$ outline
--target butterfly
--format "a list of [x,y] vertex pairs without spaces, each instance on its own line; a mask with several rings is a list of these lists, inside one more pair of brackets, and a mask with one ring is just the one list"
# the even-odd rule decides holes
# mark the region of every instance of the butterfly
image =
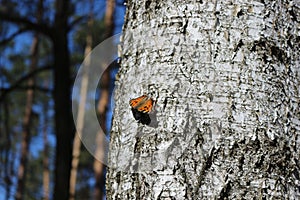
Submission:
[[134,109],[135,109],[140,112],[144,113],[148,113],[151,112],[151,111],[153,107],[154,100],[151,97],[150,99],[147,95],[143,95],[137,98],[133,99],[132,98],[129,102],[130,106]]
[[132,108],[131,108],[134,118],[139,122],[143,124],[149,125],[151,121],[150,116],[147,114],[152,111],[154,101],[151,97],[150,99],[147,95],[143,95],[139,97],[134,99],[130,99],[129,103]]

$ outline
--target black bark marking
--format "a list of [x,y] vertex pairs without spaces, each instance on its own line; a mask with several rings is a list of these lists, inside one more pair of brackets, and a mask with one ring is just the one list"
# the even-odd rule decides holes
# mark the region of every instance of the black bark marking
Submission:
[[167,105],[168,98],[167,96],[164,100],[163,105],[163,110],[164,112]]
[[237,13],[237,17],[239,18],[240,16],[244,15],[244,13],[242,9]]
[[181,32],[184,34],[186,34],[187,31],[188,21],[187,19],[186,22],[184,24]]
[[284,62],[285,54],[284,56],[284,51],[275,46],[271,46],[271,51],[272,55],[276,57],[280,62]]
[[[253,45],[250,50],[250,51],[254,52],[255,51],[259,52],[260,51],[267,51],[271,52],[268,54],[272,56],[272,58],[276,59],[282,63],[289,63],[289,58],[287,54],[286,54],[284,50],[277,46],[276,45],[274,42],[270,41],[258,40],[260,41],[255,41]],[[267,58],[268,58],[266,54],[263,57],[263,59],[266,63],[269,62]]]
[[148,0],[145,2],[145,9],[148,9],[150,6],[151,2],[152,1]]
[[242,40],[239,40],[238,44],[237,45],[234,50],[234,52],[237,52],[244,44]]
[[219,200],[228,199],[231,188],[231,183],[229,180],[224,186],[221,191],[219,197],[217,199]]

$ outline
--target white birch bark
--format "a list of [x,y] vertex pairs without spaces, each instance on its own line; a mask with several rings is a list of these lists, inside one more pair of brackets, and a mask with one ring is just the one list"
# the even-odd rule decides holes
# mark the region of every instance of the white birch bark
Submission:
[[[237,1],[207,1],[203,0],[177,1],[166,0],[162,1],[128,1],[121,50],[121,68],[116,82],[114,119],[112,127],[107,182],[107,199],[269,199],[300,199],[299,161],[300,157],[300,113],[299,106],[300,94],[299,37],[300,5],[299,1]],[[156,101],[155,111],[151,114],[152,121],[150,126],[139,124],[134,120],[128,102],[130,98],[138,97],[143,94],[151,94]]]

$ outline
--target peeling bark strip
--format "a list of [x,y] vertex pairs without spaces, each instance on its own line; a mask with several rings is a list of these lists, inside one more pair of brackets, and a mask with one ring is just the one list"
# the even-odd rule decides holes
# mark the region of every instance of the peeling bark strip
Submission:
[[[122,62],[116,85],[114,118],[111,136],[109,163],[110,167],[107,174],[107,199],[300,199],[299,161],[300,157],[300,110],[299,106],[300,98],[300,54],[299,50],[300,4],[296,1],[175,1],[128,1],[121,52]],[[154,127],[137,124],[131,115],[130,107],[125,102],[134,97],[151,93],[157,101],[155,109],[158,126]]]

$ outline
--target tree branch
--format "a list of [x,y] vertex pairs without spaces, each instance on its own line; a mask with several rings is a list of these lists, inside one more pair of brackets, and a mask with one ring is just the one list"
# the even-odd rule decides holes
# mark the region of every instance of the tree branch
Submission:
[[75,19],[71,22],[70,23],[68,27],[68,31],[69,31],[76,25],[84,20],[87,20],[88,17],[86,16],[81,16]]
[[4,66],[0,65],[0,75],[1,73],[2,77],[6,77],[10,80],[12,80],[12,75],[6,70]]
[[25,29],[37,31],[47,36],[52,37],[52,31],[51,27],[44,23],[35,23],[25,18],[25,17],[13,15],[4,11],[0,11],[0,19],[1,17],[2,21],[6,21],[17,24],[23,24],[25,27]]
[[30,78],[35,75],[43,71],[44,71],[52,69],[52,66],[46,66],[38,68],[37,69],[29,73],[22,77],[13,84],[8,88],[1,88],[1,90],[3,90],[0,96],[0,101],[2,101],[8,93],[19,87],[20,87],[21,83],[22,83]]
[[[36,90],[47,93],[50,92],[52,93],[54,91],[51,89],[40,86],[32,85],[34,86],[18,86],[13,89],[16,90],[27,90],[31,89]],[[5,92],[11,89],[9,88],[0,88],[1,93],[2,92]]]
[[27,31],[28,31],[28,28],[24,27],[26,28],[22,28],[17,31],[16,32],[12,34],[8,37],[0,41],[0,46],[5,45],[12,40],[18,35]]

